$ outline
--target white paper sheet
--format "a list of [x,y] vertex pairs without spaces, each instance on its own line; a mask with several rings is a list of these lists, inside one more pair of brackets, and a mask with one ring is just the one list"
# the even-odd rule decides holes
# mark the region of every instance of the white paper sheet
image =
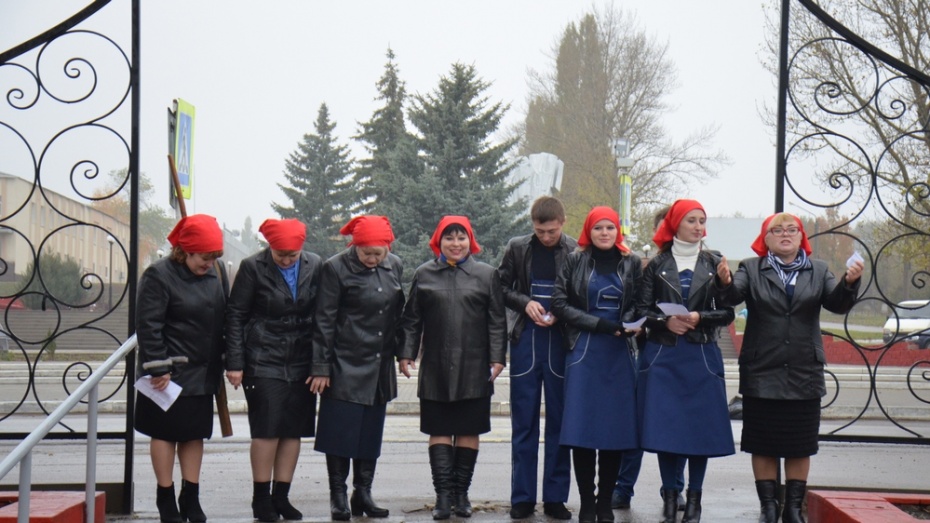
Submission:
[[646,317],[643,317],[638,320],[634,322],[626,322],[622,323],[623,327],[627,329],[636,329],[642,326],[642,324],[646,321]]
[[166,412],[179,396],[183,388],[172,380],[165,389],[160,391],[155,389],[151,383],[152,376],[148,375],[139,378],[135,384],[136,389],[145,396],[149,398]]
[[662,303],[658,303],[657,305],[666,316],[670,316],[687,315],[691,313],[685,306],[680,303],[675,303],[666,302]]
[[854,251],[852,255],[847,259],[846,263],[846,267],[848,268],[852,267],[855,262],[864,262],[864,258],[860,255],[858,251]]

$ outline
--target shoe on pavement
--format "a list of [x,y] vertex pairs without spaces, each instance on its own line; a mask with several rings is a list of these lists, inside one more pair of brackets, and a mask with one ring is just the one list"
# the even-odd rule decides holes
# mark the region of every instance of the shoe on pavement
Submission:
[[546,502],[544,505],[544,514],[552,518],[560,520],[572,520],[572,513],[567,509],[563,503],[559,502]]
[[626,495],[619,491],[614,490],[612,494],[611,505],[611,509],[626,509],[630,508],[631,504],[631,496]]
[[509,514],[512,519],[524,519],[530,517],[535,511],[535,504],[530,502],[519,502],[513,504]]

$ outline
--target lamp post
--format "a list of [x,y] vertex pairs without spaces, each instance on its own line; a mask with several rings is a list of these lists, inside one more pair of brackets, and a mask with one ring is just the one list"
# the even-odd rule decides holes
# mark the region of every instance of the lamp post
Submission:
[[627,236],[631,231],[631,191],[632,181],[629,172],[634,163],[633,159],[629,157],[629,152],[630,144],[629,139],[621,137],[614,140],[612,145],[618,172],[619,184],[619,211],[621,227],[621,233]]
[[113,262],[113,246],[115,242],[115,238],[110,235],[107,236],[107,241],[109,244],[109,258],[108,275],[109,291],[108,310],[112,310],[113,300],[113,280],[112,282],[113,268],[112,266]]

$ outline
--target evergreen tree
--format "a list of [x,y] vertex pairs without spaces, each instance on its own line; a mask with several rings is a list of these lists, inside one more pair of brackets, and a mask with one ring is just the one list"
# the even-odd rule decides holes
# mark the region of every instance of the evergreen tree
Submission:
[[338,231],[357,209],[361,202],[353,171],[353,163],[346,145],[339,145],[333,133],[337,123],[330,121],[327,105],[322,103],[314,127],[314,133],[304,135],[303,140],[285,162],[285,175],[288,185],[278,184],[291,203],[291,207],[272,203],[273,209],[283,218],[297,218],[307,225],[307,237],[305,248],[321,255],[324,259],[340,251],[345,245]]

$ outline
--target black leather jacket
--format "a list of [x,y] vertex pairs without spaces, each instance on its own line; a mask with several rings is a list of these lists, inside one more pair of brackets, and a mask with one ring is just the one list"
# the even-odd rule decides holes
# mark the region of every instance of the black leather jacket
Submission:
[[[677,344],[678,336],[667,329],[665,316],[658,307],[658,303],[682,303],[682,291],[680,283],[678,267],[670,250],[660,253],[651,260],[644,271],[643,286],[637,305],[637,317],[647,317],[645,325],[648,329],[647,339],[660,344],[673,346]],[[716,267],[720,260],[720,256],[703,249],[698,255],[687,302],[687,310],[700,313],[700,321],[695,329],[688,331],[685,335],[686,340],[693,343],[708,343],[717,340],[719,326],[723,327],[732,322],[735,316],[732,306],[724,306],[720,298],[721,290],[715,281]]]
[[320,278],[321,259],[318,255],[303,250],[300,255],[296,302],[273,259],[268,248],[242,260],[233,286],[227,310],[226,333],[228,348],[226,366],[227,370],[242,370],[246,377],[272,378],[290,381],[304,381],[310,375],[313,317]]
[[826,395],[824,372],[825,357],[820,322],[820,306],[839,314],[846,314],[855,304],[861,278],[852,286],[847,286],[843,278],[838,281],[823,261],[811,259],[811,267],[798,272],[793,298],[789,301],[782,282],[765,257],[744,259],[733,277],[733,283],[723,291],[723,303],[735,305],[745,300],[748,311],[745,333],[739,358],[740,376],[740,393],[753,397],[790,400],[816,399]]
[[[228,281],[220,261],[204,276],[196,276],[184,265],[165,257],[150,265],[139,280],[136,318],[139,355],[138,375],[161,376],[170,372],[171,380],[183,387],[181,395],[211,395],[215,393],[222,378],[222,357],[226,348],[223,333],[223,320],[228,290]],[[186,357],[189,361],[171,366],[170,358]],[[223,276],[218,279],[216,270]]]
[[[510,328],[510,342],[518,343],[526,323],[527,317],[525,311],[526,306],[531,299],[532,259],[532,243],[534,234],[512,238],[507,244],[498,271],[503,288],[505,304],[508,308],[507,315]],[[576,240],[563,233],[558,244],[555,248],[555,261],[557,274],[568,256],[577,246]],[[555,324],[560,327],[560,322]]]
[[312,376],[330,376],[330,385],[322,394],[326,397],[365,405],[384,404],[397,396],[395,361],[396,344],[400,335],[400,322],[404,304],[404,296],[401,282],[403,266],[399,257],[390,253],[376,268],[369,268],[360,262],[355,246],[353,246],[327,260],[323,265],[315,318]]
[[[552,310],[564,325],[563,344],[568,350],[572,350],[582,331],[595,331],[600,318],[588,312],[588,287],[591,276],[595,269],[595,263],[589,250],[572,252],[565,261],[557,278],[553,296]],[[634,254],[623,256],[617,267],[617,273],[620,277],[623,287],[621,310],[621,322],[631,322],[635,320],[635,298],[638,294],[643,272],[640,258]]]
[[418,268],[414,277],[403,317],[403,343],[398,354],[398,359],[415,359],[422,352],[419,368],[418,396],[423,399],[447,402],[492,396],[494,386],[489,380],[491,363],[505,364],[507,341],[505,310],[502,288],[496,269],[471,257],[467,262],[454,267],[436,260],[426,262]]

